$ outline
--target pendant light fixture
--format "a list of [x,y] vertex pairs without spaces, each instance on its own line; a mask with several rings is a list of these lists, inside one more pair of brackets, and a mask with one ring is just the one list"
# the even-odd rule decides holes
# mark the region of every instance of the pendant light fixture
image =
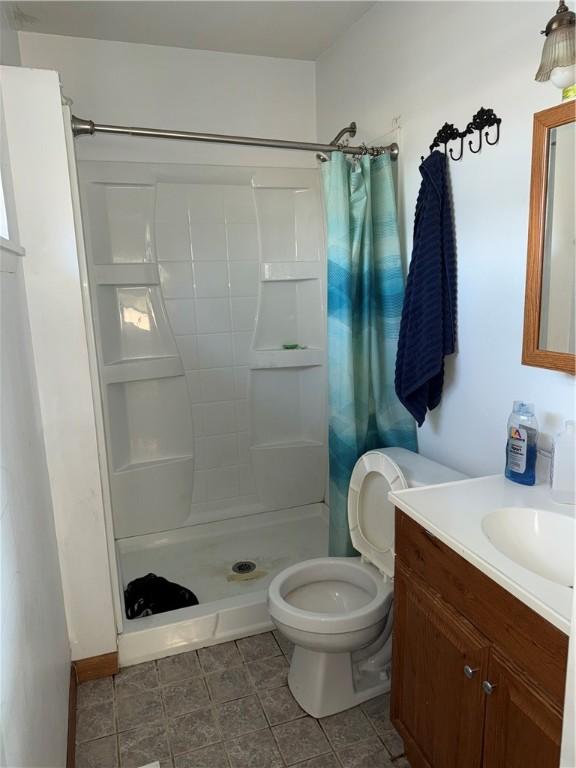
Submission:
[[567,89],[576,82],[576,48],[575,44],[576,26],[576,14],[568,9],[564,0],[561,1],[555,14],[546,25],[546,29],[541,33],[547,36],[543,48],[540,66],[534,79],[541,82],[551,80],[558,88]]

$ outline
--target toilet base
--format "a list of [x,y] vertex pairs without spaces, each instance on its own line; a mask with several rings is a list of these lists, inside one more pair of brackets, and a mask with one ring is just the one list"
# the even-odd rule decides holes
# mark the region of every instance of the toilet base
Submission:
[[390,678],[386,669],[379,674],[373,675],[371,680],[365,680],[365,684],[359,689],[355,687],[352,654],[348,652],[338,653],[327,653],[296,646],[294,652],[288,676],[288,685],[295,699],[305,712],[316,718],[325,717],[348,709],[381,694],[390,692]]

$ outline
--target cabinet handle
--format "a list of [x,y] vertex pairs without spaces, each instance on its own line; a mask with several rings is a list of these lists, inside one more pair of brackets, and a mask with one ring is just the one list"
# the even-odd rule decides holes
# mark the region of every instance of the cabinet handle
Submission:
[[494,691],[497,686],[496,685],[489,682],[489,681],[485,680],[482,684],[483,689],[486,694],[491,695]]
[[469,665],[465,665],[464,668],[464,672],[465,676],[469,679],[472,679],[475,674],[479,671],[479,668],[473,668]]

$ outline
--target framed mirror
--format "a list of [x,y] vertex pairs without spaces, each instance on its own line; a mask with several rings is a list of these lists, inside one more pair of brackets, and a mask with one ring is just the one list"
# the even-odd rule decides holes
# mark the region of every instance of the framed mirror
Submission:
[[570,101],[534,114],[527,267],[522,364],[576,374],[576,313],[575,309],[576,279],[576,220],[575,179],[576,157],[576,101]]

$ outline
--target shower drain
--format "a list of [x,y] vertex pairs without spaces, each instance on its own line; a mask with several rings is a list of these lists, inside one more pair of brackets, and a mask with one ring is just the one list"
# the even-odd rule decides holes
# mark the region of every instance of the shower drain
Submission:
[[256,564],[251,561],[237,561],[232,567],[232,572],[239,574],[245,574],[250,573],[256,570]]

